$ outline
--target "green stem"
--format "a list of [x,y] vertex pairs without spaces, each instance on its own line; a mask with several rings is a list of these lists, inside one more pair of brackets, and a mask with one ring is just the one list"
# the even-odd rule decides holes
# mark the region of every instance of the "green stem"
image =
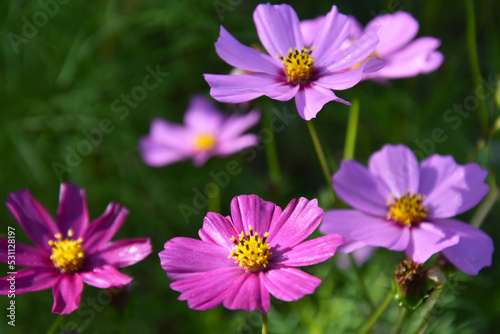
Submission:
[[423,319],[422,323],[414,333],[415,334],[423,334],[428,325],[433,315],[437,308],[439,299],[443,293],[445,287],[445,283],[444,282],[437,294],[434,298],[433,303],[429,308],[426,314]]
[[359,121],[359,112],[360,108],[359,99],[356,98],[352,100],[352,104],[349,113],[345,142],[344,149],[344,153],[343,160],[350,160],[354,158],[355,147],[356,143],[358,125]]
[[47,334],[53,334],[58,332],[58,329],[63,319],[63,317],[62,315],[58,315],[47,332]]
[[331,191],[335,200],[335,193],[332,186],[331,173],[329,169],[325,155],[317,134],[316,130],[313,124],[313,120],[311,120],[306,122],[308,127],[309,132],[316,152],[327,184]]
[[[477,49],[476,32],[475,20],[474,1],[472,0],[466,0],[466,39],[470,65],[474,87],[478,87],[482,85],[481,80],[481,74],[478,55]],[[486,107],[485,100],[480,98],[479,101],[479,106],[478,115],[483,134],[486,136],[489,132],[488,117],[488,113]]]
[[402,310],[398,324],[396,328],[395,334],[397,334],[401,333],[401,329],[402,329],[404,324],[408,318],[408,316],[410,313],[410,312],[407,308],[403,308]]
[[355,261],[354,257],[352,253],[349,253],[348,256],[352,267],[355,271],[357,277],[363,294],[365,299],[369,305],[372,312],[375,310],[375,306],[369,294],[361,272]]
[[471,225],[479,228],[482,223],[492,208],[496,201],[500,199],[499,195],[499,191],[495,183],[494,178],[489,182],[490,190],[485,199],[481,202],[471,220]]
[[268,320],[267,313],[262,313],[262,334],[267,334],[268,332]]
[[388,295],[379,308],[372,316],[364,327],[361,329],[360,334],[364,334],[368,333],[371,329],[377,322],[378,320],[385,311],[390,304],[393,298],[393,296],[392,292],[388,294]]
[[264,143],[265,145],[266,156],[268,164],[269,174],[272,185],[275,187],[279,186],[281,183],[281,176],[279,164],[276,147],[274,133],[271,129],[272,129],[271,119],[272,119],[270,110],[264,113],[263,118],[263,129],[268,129],[268,139],[267,137]]

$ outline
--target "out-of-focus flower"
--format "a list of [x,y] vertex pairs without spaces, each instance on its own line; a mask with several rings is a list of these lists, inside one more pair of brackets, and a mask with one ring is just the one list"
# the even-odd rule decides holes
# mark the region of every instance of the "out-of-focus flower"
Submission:
[[[385,14],[376,17],[367,24],[365,31],[372,29],[375,25],[379,27],[378,33],[379,41],[374,53],[375,57],[385,62],[385,66],[376,72],[363,74],[363,79],[372,79],[380,81],[384,81],[387,79],[395,79],[411,77],[435,71],[442,64],[444,57],[442,53],[435,50],[440,46],[441,42],[438,38],[424,36],[415,39],[419,29],[419,23],[411,14],[404,12],[397,12],[392,14]],[[362,30],[353,28],[351,37],[354,41],[362,36]],[[352,22],[352,27],[361,26],[356,22]],[[351,21],[356,21],[352,17]]]
[[259,4],[254,12],[254,20],[260,40],[268,54],[256,50],[240,43],[221,26],[219,39],[215,44],[218,55],[228,64],[251,73],[237,75],[223,75],[205,74],[205,78],[211,87],[211,95],[218,101],[229,103],[238,103],[248,101],[264,95],[280,101],[286,101],[294,98],[300,116],[306,120],[313,119],[326,103],[333,100],[347,104],[350,104],[337,96],[331,90],[344,90],[352,87],[360,81],[363,73],[380,68],[383,63],[370,56],[374,51],[378,41],[376,34],[378,27],[372,27],[347,48],[341,49],[349,34],[349,22],[347,16],[340,14],[334,5],[331,10],[325,17],[323,23],[318,27],[314,38],[309,41],[304,38],[299,20],[296,13],[290,5]]
[[[376,248],[371,246],[367,246],[354,250],[352,253],[353,259],[356,265],[359,266],[366,262],[369,258],[370,259],[376,249]],[[337,266],[342,269],[346,269],[350,268],[352,264],[348,254],[338,253],[335,258]]]
[[181,292],[179,300],[187,300],[189,308],[200,310],[207,310],[222,304],[229,309],[242,309],[249,311],[256,309],[264,313],[268,312],[270,305],[270,294],[279,299],[286,301],[294,301],[314,292],[321,280],[293,267],[312,265],[326,260],[334,255],[336,248],[344,242],[341,236],[334,234],[302,242],[318,227],[323,215],[323,210],[319,208],[315,199],[310,201],[304,198],[292,200],[284,210],[273,203],[265,201],[255,195],[243,195],[233,198],[231,204],[231,216],[226,217],[209,211],[204,220],[203,228],[199,230],[200,240],[190,238],[178,237],[166,242],[165,249],[159,253],[162,268],[167,272],[168,277],[174,281],[170,286],[174,290]]
[[357,210],[333,210],[326,212],[320,230],[323,234],[338,233],[345,237],[347,243],[339,248],[340,252],[349,252],[367,245],[386,248],[397,251],[405,251],[407,256],[417,263],[423,263],[431,256],[440,251],[458,268],[468,274],[475,275],[485,266],[490,266],[494,249],[492,240],[486,233],[468,224],[449,218],[464,212],[477,205],[487,193],[489,188],[485,183],[487,172],[474,162],[463,166],[458,165],[451,156],[442,156],[435,154],[427,158],[419,165],[416,157],[410,149],[402,145],[385,145],[382,149],[371,156],[368,168],[352,160],[343,162],[339,170],[333,177],[333,187],[340,198]]
[[167,165],[183,160],[191,158],[196,166],[202,166],[211,156],[227,156],[239,151],[257,144],[259,138],[254,134],[242,134],[248,129],[256,124],[260,118],[260,113],[254,109],[245,115],[238,115],[226,116],[219,111],[205,98],[201,96],[193,96],[184,117],[184,126],[168,122],[159,118],[153,120],[149,134],[141,139],[139,145],[141,154],[146,164],[156,167]]
[[[79,307],[84,282],[95,287],[104,288],[123,286],[131,282],[133,278],[119,272],[116,268],[128,266],[140,261],[152,252],[149,238],[126,239],[110,242],[126,218],[128,211],[119,204],[111,202],[103,215],[89,224],[89,220],[85,197],[85,190],[77,188],[73,183],[61,184],[59,206],[57,212],[57,225],[45,210],[31,195],[26,189],[8,194],[7,206],[36,247],[29,246],[11,241],[12,239],[0,239],[0,261],[10,263],[15,260],[15,266],[23,266],[28,268],[18,270],[13,274],[0,279],[0,294],[10,294],[11,283],[15,282],[15,294],[19,294],[52,288],[54,297],[52,312],[60,314],[69,314]],[[15,258],[11,257],[15,249]]]

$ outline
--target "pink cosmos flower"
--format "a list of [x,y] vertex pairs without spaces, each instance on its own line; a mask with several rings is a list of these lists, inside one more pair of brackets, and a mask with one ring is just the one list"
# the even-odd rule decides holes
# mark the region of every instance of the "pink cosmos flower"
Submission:
[[255,110],[241,116],[236,115],[226,116],[218,111],[207,99],[201,96],[193,96],[184,117],[184,126],[168,122],[158,118],[152,121],[150,134],[142,138],[139,144],[142,157],[146,164],[156,167],[167,165],[192,157],[194,165],[201,166],[212,156],[227,156],[239,151],[257,144],[259,138],[254,134],[242,134],[249,128],[255,125],[260,120],[260,113]]
[[[415,39],[419,29],[419,23],[411,14],[404,12],[397,12],[392,14],[385,14],[376,17],[367,24],[365,31],[371,30],[373,26],[379,26],[378,35],[379,41],[374,54],[377,58],[385,62],[385,66],[381,69],[373,73],[367,73],[363,75],[363,79],[372,79],[382,81],[389,79],[395,79],[411,77],[421,74],[429,73],[435,70],[442,64],[444,57],[442,53],[436,50],[442,42],[438,39],[433,37],[420,37]],[[362,29],[353,29],[351,37],[355,40],[362,36]],[[352,23],[352,26],[360,26],[359,23]]]
[[333,100],[346,104],[350,104],[335,95],[331,90],[344,90],[352,87],[361,80],[363,72],[372,71],[381,67],[382,63],[373,57],[364,62],[373,53],[378,42],[376,34],[378,27],[373,27],[365,32],[355,43],[344,49],[340,48],[349,36],[349,21],[347,16],[340,14],[334,5],[328,13],[311,42],[306,44],[297,15],[291,6],[285,4],[279,5],[259,4],[254,12],[254,20],[260,40],[268,54],[256,50],[240,43],[221,26],[219,38],[215,44],[217,54],[228,64],[251,73],[239,75],[221,75],[205,74],[205,78],[211,87],[211,95],[218,101],[229,103],[238,103],[248,101],[264,95],[280,101],[286,101],[294,98],[300,116],[306,120],[313,119],[326,103]]
[[346,238],[346,243],[338,250],[347,253],[367,245],[385,248],[396,251],[404,251],[414,262],[423,263],[431,256],[440,251],[458,268],[468,274],[475,275],[485,266],[490,266],[494,248],[491,238],[484,232],[468,224],[449,218],[466,211],[477,205],[490,189],[484,182],[488,172],[476,164],[458,165],[451,156],[432,155],[419,164],[413,152],[404,145],[386,145],[379,151],[372,155],[367,168],[353,160],[343,162],[339,170],[333,177],[333,186],[338,195],[356,210],[331,210],[326,213],[319,231],[324,234],[339,233]]
[[204,220],[203,228],[199,230],[200,240],[190,238],[178,237],[166,242],[165,249],[159,253],[162,268],[167,272],[168,277],[175,281],[169,286],[174,290],[181,292],[179,300],[187,300],[190,308],[198,310],[207,310],[222,304],[229,309],[242,309],[249,311],[256,309],[263,313],[268,312],[270,305],[270,294],[279,299],[286,301],[294,301],[314,292],[321,280],[293,267],[311,265],[324,261],[333,256],[337,247],[344,242],[342,236],[333,234],[303,242],[318,226],[323,216],[323,210],[319,208],[316,199],[310,201],[304,198],[292,200],[284,210],[273,203],[265,201],[255,195],[243,195],[233,198],[231,204],[231,216],[225,217],[217,213],[209,212]]
[[[140,261],[152,252],[149,238],[128,239],[110,242],[129,212],[119,204],[111,202],[103,215],[89,223],[84,189],[78,189],[73,183],[61,184],[59,206],[57,212],[57,224],[45,210],[31,195],[26,189],[8,194],[7,206],[36,247],[10,242],[15,239],[0,239],[0,261],[7,263],[14,260],[16,266],[23,266],[28,268],[11,271],[16,273],[0,279],[0,294],[5,295],[9,294],[12,278],[15,278],[15,293],[19,294],[52,288],[54,299],[52,312],[60,314],[69,314],[79,307],[84,282],[95,287],[104,288],[123,286],[131,282],[133,278],[119,272],[116,268],[128,266]],[[15,258],[10,257],[15,250]]]

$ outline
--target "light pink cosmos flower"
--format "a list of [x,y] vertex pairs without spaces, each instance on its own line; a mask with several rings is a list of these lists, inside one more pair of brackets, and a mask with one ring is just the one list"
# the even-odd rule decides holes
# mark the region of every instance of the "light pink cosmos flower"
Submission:
[[[9,270],[16,273],[0,279],[0,294],[8,295],[13,277],[15,278],[15,294],[19,294],[52,288],[54,299],[52,312],[60,314],[69,314],[79,307],[84,282],[95,287],[104,288],[123,286],[131,282],[133,278],[119,272],[116,268],[128,266],[140,261],[150,254],[152,250],[149,238],[126,239],[110,242],[126,218],[128,211],[119,204],[111,202],[103,215],[89,223],[84,189],[78,189],[73,183],[61,184],[59,204],[57,212],[57,224],[45,210],[31,195],[26,189],[8,194],[7,206],[36,247],[10,242],[15,239],[0,239],[0,261],[4,262],[15,261],[15,266],[28,267],[20,270]],[[9,257],[15,249],[15,258]]]
[[413,152],[404,145],[385,145],[381,150],[372,155],[367,168],[355,161],[345,161],[333,177],[333,186],[338,195],[356,210],[331,210],[326,213],[319,231],[324,234],[339,233],[346,238],[346,243],[338,251],[346,253],[368,245],[385,248],[396,251],[404,251],[414,262],[423,263],[440,250],[452,264],[467,274],[476,275],[483,267],[491,265],[492,255],[494,249],[492,239],[484,232],[468,224],[450,218],[466,211],[477,205],[490,189],[484,182],[488,172],[476,164],[458,165],[451,156],[432,155],[419,164]]
[[215,44],[217,54],[228,64],[251,73],[239,75],[223,75],[205,74],[205,78],[211,87],[210,95],[220,102],[237,103],[248,101],[264,95],[280,101],[286,101],[295,97],[295,101],[299,115],[306,120],[313,119],[326,103],[333,100],[341,103],[350,104],[334,94],[331,90],[344,90],[352,87],[361,80],[363,72],[376,70],[384,64],[373,57],[364,62],[373,53],[378,42],[377,27],[373,27],[365,32],[355,43],[344,49],[339,49],[347,39],[349,34],[349,21],[347,16],[340,14],[334,5],[326,16],[310,44],[306,44],[296,12],[287,4],[277,5],[261,4],[256,7],[253,17],[260,40],[268,54],[256,50],[240,43],[221,26],[219,38]]
[[227,116],[218,111],[204,96],[193,96],[184,117],[184,126],[168,122],[159,118],[153,120],[149,135],[142,138],[139,144],[141,155],[146,164],[156,167],[163,166],[187,159],[192,158],[195,166],[202,166],[211,156],[227,156],[239,151],[257,144],[259,138],[254,134],[242,134],[248,129],[256,124],[260,118],[260,113],[254,109],[245,115],[237,115]]
[[333,256],[337,247],[345,242],[341,236],[333,234],[303,242],[318,226],[323,216],[323,210],[319,208],[316,199],[310,201],[304,198],[292,200],[284,210],[273,203],[265,201],[255,195],[243,195],[233,198],[231,204],[231,216],[226,217],[209,211],[204,220],[203,228],[199,230],[200,240],[190,238],[178,237],[166,242],[165,249],[159,253],[162,268],[167,272],[168,277],[175,281],[169,286],[174,290],[181,292],[179,300],[187,300],[189,308],[200,310],[207,310],[222,304],[229,309],[258,310],[263,313],[267,313],[270,306],[270,294],[279,299],[286,301],[298,300],[306,294],[311,294],[320,285],[321,280],[293,267],[310,265],[322,262]]
[[[435,71],[442,64],[444,57],[442,53],[436,50],[442,42],[438,39],[433,37],[420,37],[415,39],[419,29],[419,23],[411,14],[404,12],[397,12],[392,14],[385,14],[376,17],[367,24],[365,31],[371,30],[373,26],[379,26],[378,34],[379,42],[374,54],[377,58],[385,62],[385,66],[381,69],[373,73],[365,73],[362,79],[372,79],[382,81],[389,79],[395,79],[411,77]],[[362,36],[362,29],[353,29],[351,37],[355,40]],[[352,27],[360,24],[358,23],[352,23]]]

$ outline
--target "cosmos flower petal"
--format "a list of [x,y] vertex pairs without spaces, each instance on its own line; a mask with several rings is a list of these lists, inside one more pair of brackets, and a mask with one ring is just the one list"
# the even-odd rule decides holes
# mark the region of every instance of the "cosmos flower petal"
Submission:
[[169,278],[173,280],[182,280],[197,276],[203,273],[226,267],[240,267],[236,264],[234,259],[229,257],[231,250],[220,246],[194,239],[181,237],[176,237],[165,243],[165,249],[159,253],[162,268],[166,271]]
[[210,241],[227,249],[230,250],[234,247],[234,243],[229,240],[233,237],[238,238],[238,234],[241,233],[234,230],[234,226],[231,220],[231,217],[225,217],[217,213],[212,212],[208,212],[204,219],[203,226],[199,233],[200,237],[203,241]]
[[283,250],[276,254],[274,252],[272,256],[274,258],[273,263],[282,266],[306,266],[316,264],[325,261],[334,255],[337,248],[345,242],[343,237],[338,234],[333,234],[317,238],[303,242],[289,250]]
[[265,272],[261,277],[266,289],[275,297],[281,300],[288,301],[294,301],[299,299],[308,294],[314,293],[315,289],[321,284],[321,280],[300,270],[293,268],[285,267]]
[[83,282],[79,274],[75,273],[76,274],[63,274],[59,276],[53,287],[54,305],[53,303],[52,313],[63,314],[69,314],[75,310],[79,307],[81,298],[81,294],[83,290]]
[[310,120],[316,117],[317,113],[322,109],[325,104],[331,101],[335,101],[350,105],[350,103],[342,99],[337,97],[330,89],[325,88],[320,85],[312,83],[305,87],[301,87],[298,91],[295,97],[295,101],[298,112],[301,117],[306,120]]
[[101,288],[120,287],[128,284],[132,281],[132,277],[123,274],[113,267],[114,266],[105,265],[104,266],[95,268],[90,271],[85,272],[81,272],[80,275],[83,281],[84,282],[94,287]]
[[405,254],[415,262],[419,263],[423,263],[429,259],[434,254],[458,243],[460,238],[460,237],[454,230],[443,228],[440,225],[424,221],[415,226],[413,226],[411,232],[411,238]]
[[247,148],[252,147],[258,144],[259,140],[257,135],[253,134],[246,134],[238,137],[232,140],[225,141],[220,143],[216,149],[216,154],[220,156],[226,156],[243,150]]
[[149,238],[138,238],[134,239],[125,239],[108,243],[95,254],[89,254],[87,261],[93,266],[100,266],[108,264],[117,267],[125,267],[136,263],[147,257],[152,251],[151,244]]
[[225,28],[221,26],[219,38],[215,44],[216,51],[220,58],[224,60],[227,63],[237,68],[252,72],[262,72],[276,75],[282,72],[282,67],[269,55],[242,44],[233,37]]
[[257,274],[247,271],[244,272],[232,286],[225,297],[223,303],[224,307],[232,310],[241,309],[251,312],[256,309],[262,313],[266,313],[269,311],[270,303],[270,297],[269,292],[262,281],[263,271]]
[[154,167],[159,167],[171,164],[185,159],[189,157],[189,153],[168,146],[163,144],[150,136],[145,136],[140,139],[139,144],[139,148],[143,161],[148,165]]
[[323,217],[324,211],[318,205],[317,199],[309,200],[303,197],[291,200],[281,215],[277,219],[273,219],[272,225],[269,230],[269,236],[267,240],[271,246],[278,245],[283,248],[294,247],[310,235],[319,225]]
[[15,278],[15,293],[18,294],[43,290],[50,288],[55,284],[59,275],[59,271],[52,267],[53,268],[26,268],[18,270],[16,275],[10,275],[0,278],[0,295],[8,295],[12,281],[7,281],[14,276]]
[[258,123],[261,117],[260,112],[254,109],[243,115],[233,115],[226,120],[224,124],[224,128],[220,131],[219,135],[219,139],[222,141],[231,140],[239,136],[244,132]]
[[433,222],[438,226],[451,230],[459,235],[461,240],[456,244],[441,251],[451,263],[464,272],[470,275],[477,275],[482,268],[491,266],[494,247],[491,237],[481,230],[471,225],[452,219],[437,219]]
[[317,61],[317,65],[322,68],[327,72],[334,72],[347,70],[357,65],[360,65],[373,54],[378,43],[378,39],[377,35],[378,27],[374,26],[366,31],[357,41],[348,47],[335,52],[330,53]]
[[485,181],[488,172],[475,163],[470,163],[466,165],[458,165],[451,156],[445,156],[433,155],[422,161],[421,168],[422,179],[419,191],[426,197],[422,203],[429,208],[429,218],[448,218],[465,212],[477,205],[484,197],[488,193],[489,188]]
[[302,33],[301,33],[299,20],[296,13],[291,6],[286,4],[278,5],[273,5],[269,4],[259,4],[254,12],[253,16],[258,35],[261,42],[264,47],[271,56],[281,55],[285,57],[290,48],[294,49],[296,46],[300,50],[303,45]]
[[408,13],[404,12],[398,12],[391,14],[386,14],[378,16],[368,23],[366,29],[378,25],[379,27],[378,35],[380,40],[377,47],[376,51],[378,55],[383,58],[397,51],[411,41],[417,35],[419,28],[418,21]]
[[[354,210],[330,210],[325,212],[323,222],[320,227],[321,234],[328,234],[337,233],[341,235],[345,238],[346,244],[339,247],[338,251],[345,253],[355,250],[364,246],[369,246],[384,247],[391,250],[397,251],[401,251],[407,248],[410,238],[410,230],[407,226],[386,220],[386,219],[364,214]],[[353,242],[356,247],[352,247]]]
[[21,190],[9,194],[6,204],[9,210],[19,223],[32,242],[39,248],[44,249],[50,252],[51,248],[48,241],[54,239],[55,234],[59,233],[59,230],[53,220],[43,207],[35,200],[27,190]]
[[369,161],[369,169],[372,174],[376,175],[386,183],[390,189],[393,196],[399,197],[404,193],[408,191],[413,194],[418,191],[420,178],[419,165],[416,156],[410,149],[403,145],[385,145],[382,149],[372,155]]
[[7,239],[0,239],[0,262],[8,263],[9,255],[15,257],[15,262],[16,266],[43,267],[52,267],[52,262],[49,257],[50,257],[50,253],[46,251],[19,243],[15,242],[15,255],[10,254],[8,253],[10,244]]
[[387,200],[391,198],[391,192],[387,185],[380,179],[376,176],[370,173],[368,169],[356,161],[351,160],[342,162],[339,170],[334,175],[332,179],[334,190],[342,199],[345,202],[351,206],[363,212],[375,215],[381,217],[387,216]]
[[71,229],[73,233],[73,239],[77,239],[83,236],[88,226],[89,219],[86,202],[85,191],[84,189],[80,189],[72,183],[63,183],[60,187],[60,193],[59,204],[57,212],[57,220],[61,234],[65,237],[69,229]]
[[288,84],[285,80],[279,80],[275,77],[262,73],[251,73],[253,74],[231,75],[224,75],[204,74],[205,79],[211,87],[210,94],[213,98],[220,102],[229,103],[239,103],[249,101],[264,95],[280,101],[287,101],[293,98],[296,94],[300,86]]
[[86,251],[92,254],[99,250],[110,241],[122,225],[128,214],[128,210],[118,203],[112,202],[111,201],[103,214],[91,223],[83,239],[83,246]]
[[315,80],[315,84],[327,88],[335,90],[344,90],[352,87],[358,83],[361,79],[364,68],[363,66],[360,66],[355,69],[350,71],[345,72],[341,72],[329,74],[324,75]]
[[440,40],[432,37],[421,37],[412,42],[403,49],[393,54],[387,58],[387,65],[378,72],[377,75],[390,79],[396,79],[410,77],[431,72],[439,68],[444,60],[444,56],[441,52],[435,51],[441,44]]
[[190,100],[188,107],[184,115],[184,123],[190,130],[194,130],[196,132],[206,132],[211,133],[218,130],[224,120],[223,114],[221,114],[214,104],[209,101],[208,99],[201,95],[194,95]]
[[281,208],[271,202],[266,201],[255,195],[241,195],[234,198],[231,202],[231,216],[237,233],[248,232],[250,226],[262,237],[264,233],[270,231],[271,225],[279,217],[282,212]]
[[[336,6],[332,6],[331,10],[323,19],[321,25],[317,25],[317,29],[315,33],[315,38],[311,45],[315,47],[312,55],[318,60],[320,60],[326,56],[338,50],[348,37],[349,33],[349,21],[347,16],[339,13]],[[302,29],[302,22],[301,27]]]
[[304,20],[300,21],[300,28],[302,33],[304,44],[306,48],[311,48],[312,45],[317,33],[320,29],[324,19],[325,19],[325,16],[320,16],[314,19]]
[[232,267],[227,267],[205,272],[187,279],[176,281],[170,284],[171,289],[182,293],[181,294],[178,299],[181,300],[187,300],[188,305],[191,309],[203,311],[213,308],[221,304],[230,289],[237,281],[244,271],[241,267],[234,266]]

